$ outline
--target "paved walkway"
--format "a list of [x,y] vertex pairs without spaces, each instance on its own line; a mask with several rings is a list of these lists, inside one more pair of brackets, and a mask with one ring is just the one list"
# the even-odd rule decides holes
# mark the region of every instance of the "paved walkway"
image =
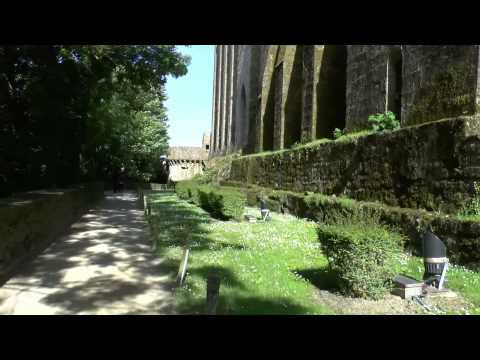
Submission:
[[173,313],[172,298],[169,279],[160,269],[161,259],[152,253],[148,233],[148,226],[143,216],[143,211],[138,209],[136,196],[132,193],[114,194],[107,192],[103,203],[83,216],[80,221],[71,226],[70,233],[57,241],[33,261],[22,269],[21,273],[10,279],[0,290],[0,314],[158,314]]

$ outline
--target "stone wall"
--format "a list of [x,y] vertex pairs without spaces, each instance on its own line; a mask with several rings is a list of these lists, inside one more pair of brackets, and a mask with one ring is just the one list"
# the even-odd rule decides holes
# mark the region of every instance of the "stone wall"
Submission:
[[383,45],[348,45],[347,68],[346,109],[346,126],[347,130],[352,131],[368,127],[367,122],[369,115],[386,111],[386,69],[389,46]]
[[19,194],[14,197],[0,200],[0,284],[7,280],[13,271],[24,261],[40,252],[65,231],[75,221],[98,201],[103,198],[103,183],[90,183],[74,189],[35,191]]
[[389,110],[394,112],[400,120],[403,127],[440,120],[445,118],[475,114],[480,103],[478,45],[305,45],[218,45],[216,49],[216,61],[212,129],[213,157],[233,152],[253,153],[288,148],[299,142],[332,137],[334,128],[345,128],[350,132],[369,128],[368,116]]
[[171,161],[169,168],[169,174],[168,178],[169,182],[176,182],[181,181],[188,180],[194,177],[194,176],[203,174],[203,168],[204,166],[202,162],[198,161],[199,162],[189,161],[177,161],[175,162]]
[[402,125],[410,125],[423,123],[449,117],[474,114],[476,110],[478,74],[478,46],[462,46],[458,45],[448,46],[434,46],[419,45],[415,46],[405,46],[403,50],[403,83],[402,98],[403,108]]
[[[394,81],[394,72],[399,72],[401,82],[398,89],[401,103],[401,108],[396,115],[401,119],[402,126],[406,126],[429,122],[456,116],[472,115],[476,112],[478,73],[478,46],[474,45],[463,46],[455,45],[405,45],[401,46],[383,45],[350,45],[348,49],[347,84],[347,127],[349,131],[367,128],[369,115],[392,109],[388,102],[392,99],[390,92],[396,91],[388,84]],[[400,68],[396,69],[391,59],[397,51]]]
[[249,102],[251,90],[250,76],[251,62],[251,47],[240,45],[235,46],[234,77],[233,91],[234,97],[232,100],[232,111],[233,116],[232,123],[232,132],[230,148],[234,151],[240,148],[244,148],[248,147],[248,134],[250,121],[248,120],[250,112],[249,109]]
[[233,160],[229,180],[272,188],[301,192],[308,191],[326,194],[344,195],[358,200],[379,201],[389,205],[410,208],[423,208],[429,210],[440,210],[450,213],[458,211],[466,202],[473,192],[472,185],[473,181],[480,180],[480,126],[479,119],[475,117],[460,117],[402,129],[389,133],[378,133],[360,137],[348,137],[335,141],[326,141],[314,146],[265,154],[246,156]]

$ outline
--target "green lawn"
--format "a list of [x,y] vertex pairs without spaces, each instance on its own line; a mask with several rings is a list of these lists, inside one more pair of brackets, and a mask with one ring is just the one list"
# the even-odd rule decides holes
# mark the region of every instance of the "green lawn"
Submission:
[[[316,286],[325,289],[334,289],[335,285],[327,269],[327,260],[321,253],[314,222],[279,214],[273,214],[273,220],[267,223],[227,222],[215,220],[200,208],[177,198],[176,194],[160,193],[151,196],[152,208],[152,215],[149,219],[158,255],[165,259],[165,270],[169,270],[173,278],[176,274],[181,260],[183,245],[189,245],[191,249],[185,286],[176,292],[177,309],[182,313],[205,313],[206,279],[209,274],[218,274],[221,278],[221,293],[218,313],[227,314],[333,314],[333,311],[315,299]],[[448,286],[461,294],[475,305],[476,309],[471,309],[470,313],[480,313],[480,274],[454,265],[448,272]],[[421,279],[423,272],[422,259],[405,256],[399,262],[397,272]],[[247,213],[258,216],[258,209],[247,208]]]
[[[446,286],[451,289],[461,294],[464,298],[472,303],[473,307],[470,311],[471,314],[480,315],[480,273],[467,269],[464,267],[451,264],[447,272],[447,281]],[[399,265],[398,272],[415,278],[421,280],[424,272],[423,258],[404,256]]]
[[[157,194],[152,197],[152,215],[150,219],[153,229],[159,255],[165,257],[173,275],[178,269],[182,253],[182,245],[187,243],[191,246],[186,283],[184,287],[177,292],[178,309],[184,313],[203,313],[205,309],[206,279],[209,274],[215,273],[221,276],[221,297],[218,309],[218,313],[241,314],[332,314],[331,310],[314,301],[314,285],[299,276],[326,266],[326,259],[320,253],[314,222],[306,221],[273,213],[273,221],[265,223],[248,223],[224,222],[211,219],[202,209],[180,200],[173,194]],[[254,214],[258,214],[257,210],[249,209]]]

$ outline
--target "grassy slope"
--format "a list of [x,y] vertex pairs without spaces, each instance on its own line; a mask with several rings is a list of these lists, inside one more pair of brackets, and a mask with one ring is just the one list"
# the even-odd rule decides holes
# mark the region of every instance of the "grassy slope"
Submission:
[[193,205],[178,200],[175,195],[157,194],[153,200],[153,214],[151,221],[158,246],[157,252],[166,258],[173,275],[177,271],[182,252],[181,247],[187,240],[191,247],[186,285],[177,292],[178,307],[181,313],[200,313],[204,311],[206,288],[206,279],[209,273],[217,273],[222,277],[220,302],[218,312],[236,314],[328,314],[333,312],[314,301],[314,286],[300,277],[297,273],[324,267],[327,259],[319,255],[319,246],[316,235],[314,223],[290,217],[274,214],[272,222],[255,224],[214,221],[204,211]]
[[[150,218],[157,244],[157,253],[166,259],[165,265],[172,275],[176,275],[182,254],[182,245],[189,244],[191,248],[186,286],[178,291],[177,296],[179,311],[186,313],[204,313],[207,275],[211,273],[218,273],[222,276],[221,295],[218,313],[245,314],[331,314],[331,310],[314,300],[314,283],[327,285],[331,281],[326,274],[327,259],[320,253],[318,240],[313,222],[273,213],[273,222],[252,224],[246,223],[225,222],[213,220],[201,209],[177,198],[175,194],[158,194],[153,197],[153,216]],[[448,273],[448,287],[460,293],[477,307],[471,313],[480,314],[480,274],[461,267],[452,266]],[[422,259],[405,256],[398,265],[397,272],[421,279],[423,272]],[[257,210],[249,208],[248,212],[257,216]],[[312,283],[303,279],[309,277]]]

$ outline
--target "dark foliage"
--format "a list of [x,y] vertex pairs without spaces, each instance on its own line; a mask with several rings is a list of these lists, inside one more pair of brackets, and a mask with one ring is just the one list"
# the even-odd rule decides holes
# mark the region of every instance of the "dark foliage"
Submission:
[[28,45],[22,46],[0,46],[0,196],[35,188],[57,186],[62,187],[84,180],[101,179],[109,176],[114,166],[125,166],[131,177],[149,177],[158,165],[151,161],[167,149],[166,117],[163,103],[165,99],[164,91],[167,75],[180,76],[185,74],[189,59],[178,53],[175,47],[166,45],[140,46],[110,45],[106,46]]

